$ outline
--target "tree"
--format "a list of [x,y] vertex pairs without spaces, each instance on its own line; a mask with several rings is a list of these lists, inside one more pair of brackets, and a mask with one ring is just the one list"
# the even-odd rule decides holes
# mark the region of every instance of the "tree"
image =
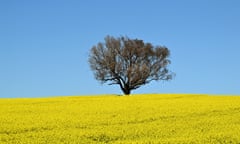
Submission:
[[168,48],[164,46],[154,46],[150,43],[146,43],[142,40],[136,39],[131,39],[127,37],[121,37],[117,38],[110,36],[105,36],[105,43],[100,42],[96,45],[92,47],[90,54],[89,59],[90,66],[94,73],[96,79],[103,83],[110,82],[109,85],[119,85],[124,94],[126,95],[130,94],[132,90],[136,89],[152,81],[167,80],[172,79],[172,73],[166,68],[170,64],[170,60],[168,59],[170,52]]

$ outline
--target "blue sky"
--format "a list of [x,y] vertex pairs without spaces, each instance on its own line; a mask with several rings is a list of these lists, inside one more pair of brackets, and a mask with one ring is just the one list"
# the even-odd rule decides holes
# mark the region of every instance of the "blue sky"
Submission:
[[107,0],[43,0],[39,1],[35,0],[2,0],[0,3],[0,97],[38,97],[64,95],[118,94],[121,94],[119,87],[115,86],[102,85],[95,80],[92,72],[89,67],[88,60],[89,51],[93,45],[103,40],[106,35],[111,35],[116,37],[126,35],[131,38],[135,38],[142,39],[155,45],[164,45],[170,48],[172,65],[169,68],[176,73],[176,77],[172,81],[166,82],[153,82],[132,92],[135,93],[195,93],[218,94],[236,94],[240,95],[240,56],[240,0],[200,0],[196,1],[190,0],[144,0],[140,1],[132,0],[123,0],[119,1]]

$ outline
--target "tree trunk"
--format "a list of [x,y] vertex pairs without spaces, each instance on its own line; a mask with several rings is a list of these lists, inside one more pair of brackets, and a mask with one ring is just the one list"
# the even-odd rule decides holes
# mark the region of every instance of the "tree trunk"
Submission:
[[131,90],[129,89],[124,89],[123,91],[125,95],[129,95],[131,92]]
[[124,95],[129,95],[131,92],[131,90],[127,84],[123,84],[125,85],[123,87],[120,83],[121,90],[123,91]]

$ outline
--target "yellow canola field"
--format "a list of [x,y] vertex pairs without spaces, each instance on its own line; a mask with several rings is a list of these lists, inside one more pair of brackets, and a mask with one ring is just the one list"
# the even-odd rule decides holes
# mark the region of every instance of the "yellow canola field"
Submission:
[[171,144],[181,143],[201,144],[210,143],[216,144],[231,143],[240,144],[240,96],[219,96],[175,94],[148,94],[144,95],[118,96],[115,95],[95,96],[72,96],[41,98],[0,98],[0,144],[59,144],[90,144],[94,143],[99,144],[109,143],[118,144],[162,144],[173,143]]

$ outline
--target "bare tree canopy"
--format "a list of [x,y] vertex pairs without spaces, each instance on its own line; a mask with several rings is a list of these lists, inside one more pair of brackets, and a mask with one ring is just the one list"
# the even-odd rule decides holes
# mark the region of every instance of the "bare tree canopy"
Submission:
[[146,43],[142,40],[136,39],[131,39],[127,37],[121,37],[117,38],[110,36],[105,36],[105,43],[99,43],[92,47],[89,59],[90,66],[94,73],[96,79],[104,83],[109,81],[111,85],[115,84],[119,85],[124,94],[128,95],[133,90],[152,81],[167,80],[172,79],[172,73],[166,68],[170,64],[170,60],[168,59],[170,52],[168,48],[163,46],[154,46],[150,43]]

